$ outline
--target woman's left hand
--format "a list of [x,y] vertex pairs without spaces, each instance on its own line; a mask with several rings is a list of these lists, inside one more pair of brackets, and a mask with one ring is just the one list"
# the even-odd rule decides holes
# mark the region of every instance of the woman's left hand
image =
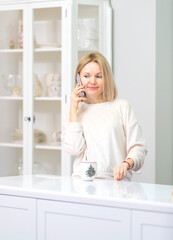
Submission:
[[128,168],[128,164],[124,163],[121,163],[121,164],[113,168],[115,169],[113,169],[114,179],[115,181],[124,179],[124,178],[126,175]]

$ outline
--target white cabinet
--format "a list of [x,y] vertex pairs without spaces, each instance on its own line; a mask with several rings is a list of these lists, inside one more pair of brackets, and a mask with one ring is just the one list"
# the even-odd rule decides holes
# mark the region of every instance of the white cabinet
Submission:
[[59,239],[64,240],[72,239],[81,240],[87,240],[88,236],[92,240],[98,239],[103,240],[108,239],[112,240],[116,239],[121,240],[151,240],[156,239],[160,240],[164,239],[169,240],[173,240],[173,214],[164,212],[137,210],[126,207],[118,207],[107,206],[107,202],[105,200],[105,206],[101,205],[81,203],[78,202],[69,198],[69,202],[58,200],[37,199],[29,197],[19,197],[0,195],[0,240],[7,240],[15,239],[20,240],[36,240],[55,240]]
[[88,52],[95,51],[101,51],[111,64],[111,9],[108,0],[81,1],[79,0],[46,1],[42,0],[29,1],[8,1],[0,0],[0,60],[1,65],[0,74],[0,107],[1,111],[0,126],[0,176],[37,173],[50,174],[58,174],[67,175],[71,174],[71,165],[70,156],[62,149],[60,140],[64,111],[69,105],[69,97],[74,85],[74,72],[79,58]]
[[98,239],[103,240],[108,239],[112,240],[116,239],[121,240],[130,240],[130,210],[117,208],[106,207],[100,206],[71,203],[51,201],[38,200],[38,207],[37,211],[38,221],[38,239],[52,240],[61,239],[65,240],[70,239],[82,240],[87,240],[88,238],[92,240]]
[[137,211],[133,210],[132,213],[132,239],[135,240],[151,240],[155,239],[160,240],[166,239],[167,240],[172,240],[173,238],[173,214],[166,213],[162,213],[156,212],[158,213],[153,212],[143,211]]
[[8,240],[12,239],[23,240],[23,239],[28,240],[36,240],[36,200],[34,199],[26,198],[1,195],[0,198],[0,239],[3,240]]
[[[103,180],[99,179],[87,184],[83,181],[79,179],[75,179],[69,176],[42,176],[28,175],[26,176],[0,177],[0,239],[6,240],[19,239],[19,229],[27,236],[22,239],[28,239],[32,240],[36,238],[38,240],[62,240],[77,239],[75,240],[87,239],[96,240],[94,239],[104,240],[108,239],[112,240],[116,239],[121,240],[152,240],[158,239],[173,240],[173,219],[172,186],[149,184],[137,184],[129,181],[127,188],[127,181],[122,181],[120,185],[112,180]],[[3,234],[7,234],[5,239],[2,238]]]

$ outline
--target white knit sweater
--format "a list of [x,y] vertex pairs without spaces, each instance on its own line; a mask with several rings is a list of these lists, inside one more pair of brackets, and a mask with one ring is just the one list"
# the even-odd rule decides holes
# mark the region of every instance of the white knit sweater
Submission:
[[128,158],[132,158],[134,161],[134,165],[132,170],[128,171],[125,180],[130,180],[132,176],[132,172],[141,169],[147,152],[141,129],[133,110],[129,103],[125,100],[116,98],[114,101],[95,104],[89,104],[82,102],[79,103],[78,112],[78,122],[69,122],[69,112],[68,112],[64,122],[63,131],[63,144],[65,149],[71,154],[76,156],[76,158],[73,167],[73,175],[79,175],[80,162],[85,160],[92,161],[97,161],[97,177],[113,177],[113,168]]

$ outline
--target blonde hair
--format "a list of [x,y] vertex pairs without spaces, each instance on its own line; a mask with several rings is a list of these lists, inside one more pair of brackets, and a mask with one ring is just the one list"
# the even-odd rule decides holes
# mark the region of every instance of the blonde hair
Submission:
[[101,53],[97,52],[92,52],[94,53],[89,53],[85,55],[79,60],[76,70],[75,75],[75,80],[78,72],[80,74],[81,71],[85,65],[91,62],[95,62],[98,63],[101,69],[103,78],[103,97],[104,101],[113,101],[117,96],[117,88],[115,84],[111,68],[108,62],[104,56]]

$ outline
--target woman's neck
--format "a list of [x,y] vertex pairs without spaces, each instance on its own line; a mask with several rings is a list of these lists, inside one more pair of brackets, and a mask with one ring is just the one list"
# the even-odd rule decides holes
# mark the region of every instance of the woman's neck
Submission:
[[95,97],[87,96],[87,101],[85,101],[85,103],[92,104],[102,103],[105,102],[102,96],[97,98],[98,97]]

